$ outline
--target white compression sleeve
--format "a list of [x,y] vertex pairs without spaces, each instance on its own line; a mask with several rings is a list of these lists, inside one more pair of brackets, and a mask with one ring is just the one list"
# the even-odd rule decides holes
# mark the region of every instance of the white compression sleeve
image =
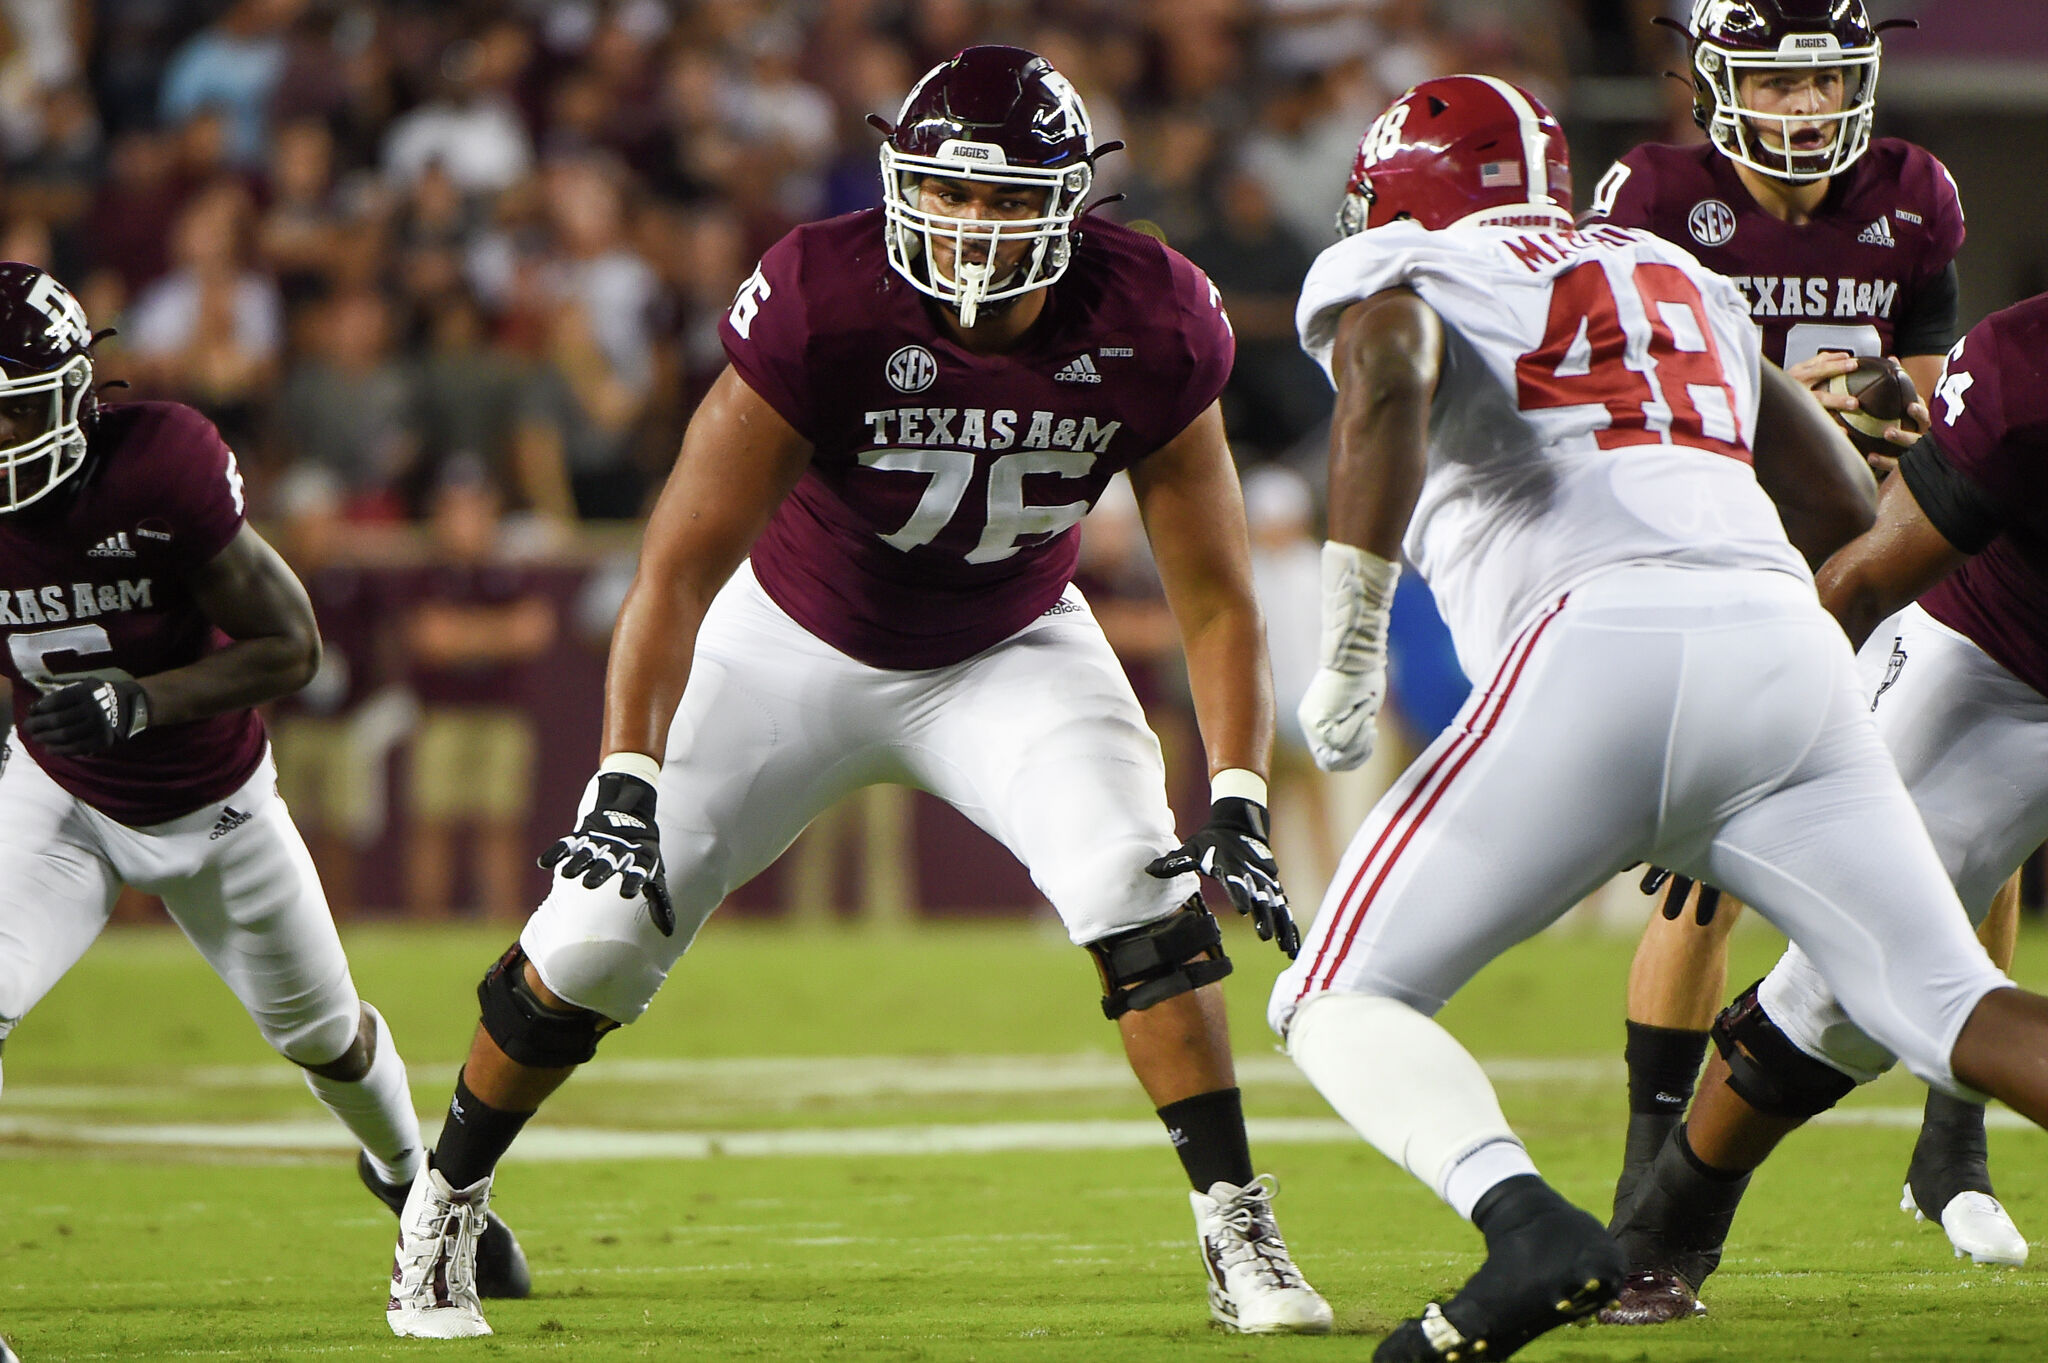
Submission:
[[417,1172],[423,1149],[421,1130],[411,1098],[406,1067],[380,1015],[365,1002],[364,1013],[375,1025],[372,1062],[363,1078],[349,1083],[305,1071],[306,1082],[315,1096],[343,1123],[363,1146],[378,1177],[387,1183],[410,1183]]
[[1295,1015],[1286,1037],[1289,1054],[1331,1105],[1368,1142],[1417,1177],[1467,1219],[1485,1192],[1506,1178],[1537,1172],[1525,1148],[1507,1125],[1489,1081],[1474,1058],[1437,1023],[1407,1005],[1389,998],[1328,992],[1308,1000]]

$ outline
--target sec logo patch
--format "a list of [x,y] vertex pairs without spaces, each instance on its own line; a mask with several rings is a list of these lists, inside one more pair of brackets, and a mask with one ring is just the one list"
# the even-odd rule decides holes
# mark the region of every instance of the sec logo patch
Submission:
[[898,391],[908,394],[924,391],[935,382],[937,374],[936,360],[930,351],[922,345],[913,344],[902,347],[889,357],[885,369],[885,376],[889,384]]
[[1691,236],[1702,245],[1711,247],[1723,245],[1734,236],[1736,224],[1734,213],[1728,205],[1716,198],[1696,203],[1688,217],[1688,226]]

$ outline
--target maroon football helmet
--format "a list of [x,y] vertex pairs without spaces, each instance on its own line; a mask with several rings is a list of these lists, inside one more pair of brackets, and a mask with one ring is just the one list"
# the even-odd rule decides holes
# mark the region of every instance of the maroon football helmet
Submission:
[[1341,237],[1407,217],[1434,231],[1470,219],[1506,225],[1570,223],[1572,198],[1568,149],[1560,124],[1534,96],[1505,81],[1485,75],[1454,75],[1423,81],[1396,100],[1372,124],[1359,145],[1336,226]]
[[[1071,257],[1070,229],[1090,189],[1094,158],[1122,144],[1095,146],[1086,110],[1070,83],[1041,56],[1013,46],[970,46],[928,72],[910,92],[893,126],[876,115],[868,120],[888,136],[880,151],[890,264],[916,288],[957,308],[968,327],[984,303],[1012,298],[1055,281]],[[919,207],[918,182],[931,176],[1016,187],[1045,195],[1038,215],[1020,220],[952,217]],[[992,278],[997,246],[1022,239],[1036,243],[1021,264],[1003,279]],[[947,239],[954,245],[957,277],[944,277],[933,264],[933,239]],[[960,248],[970,242],[986,248],[986,263],[969,264]]]
[[[11,439],[0,445],[0,515],[36,502],[78,471],[85,458],[87,439],[84,427],[93,410],[92,334],[83,308],[69,290],[40,268],[19,262],[0,262],[0,401],[16,419]],[[32,403],[37,416],[26,419],[21,413]]]
[[[1695,98],[1694,119],[1724,155],[1762,174],[1792,182],[1808,182],[1839,174],[1863,154],[1870,140],[1882,44],[1861,0],[1695,0],[1688,36]],[[1842,79],[1842,106],[1834,111],[1811,110],[1794,115],[1761,112],[1744,104],[1741,86],[1745,76],[1807,75],[1826,70],[1838,71]]]

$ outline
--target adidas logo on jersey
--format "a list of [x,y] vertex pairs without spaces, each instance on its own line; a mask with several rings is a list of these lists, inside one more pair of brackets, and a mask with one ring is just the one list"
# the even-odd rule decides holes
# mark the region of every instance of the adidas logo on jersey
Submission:
[[217,840],[249,821],[252,816],[250,813],[237,810],[231,806],[224,806],[222,813],[209,834],[209,840]]
[[138,555],[130,544],[127,532],[120,532],[103,540],[85,552],[88,557],[124,557],[133,558]]
[[1084,353],[1073,360],[1053,376],[1055,381],[1096,384],[1102,382],[1102,377],[1089,355]]
[[1890,248],[1896,246],[1896,240],[1891,230],[1888,218],[1881,217],[1873,222],[1860,233],[1856,240],[1860,244],[1866,244]]

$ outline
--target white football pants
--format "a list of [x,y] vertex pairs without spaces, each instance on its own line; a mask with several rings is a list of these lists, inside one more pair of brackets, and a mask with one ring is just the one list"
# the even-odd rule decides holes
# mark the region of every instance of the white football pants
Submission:
[[1595,887],[1636,861],[1655,863],[1727,889],[1797,941],[1848,1014],[1930,1085],[1957,1092],[1948,1059],[1957,1035],[1982,995],[2011,984],[1986,958],[1869,715],[1844,638],[1805,582],[1786,574],[1646,565],[1614,569],[1580,585],[1528,623],[1450,729],[1425,751],[1373,810],[1346,853],[1296,963],[1276,981],[1268,1018],[1283,1035],[1302,1002],[1326,990],[1388,997],[1430,1016],[1485,963],[1550,923]]
[[623,1023],[637,1019],[717,904],[771,863],[819,813],[858,787],[889,782],[925,790],[954,806],[1018,856],[1079,945],[1163,918],[1197,892],[1196,876],[1153,879],[1144,867],[1178,843],[1166,798],[1162,753],[1119,663],[1077,589],[1037,620],[997,646],[953,666],[919,671],[881,670],[853,660],[808,633],[770,600],[744,563],[706,612],[686,692],[670,730],[657,807],[662,856],[678,922],[673,938],[655,930],[640,897],[622,900],[614,880],[593,891],[559,877],[521,935],[521,945],[554,995]]
[[[1877,627],[1857,657],[1861,693],[1971,922],[1981,924],[1997,891],[2032,851],[2048,840],[2048,700],[1967,639],[1914,605]],[[1850,1020],[1807,952],[1794,944],[1766,978],[1759,995],[1767,1013],[1799,1048],[1863,1082],[1887,1070],[1895,1057]]]
[[301,1064],[325,1064],[342,1055],[357,1034],[361,1006],[310,856],[275,789],[275,770],[268,754],[246,783],[226,799],[167,823],[140,828],[119,824],[60,788],[17,744],[0,774],[0,1035],[2,1039],[75,963],[103,930],[123,883],[163,898],[167,912],[247,1010],[270,1046]]

